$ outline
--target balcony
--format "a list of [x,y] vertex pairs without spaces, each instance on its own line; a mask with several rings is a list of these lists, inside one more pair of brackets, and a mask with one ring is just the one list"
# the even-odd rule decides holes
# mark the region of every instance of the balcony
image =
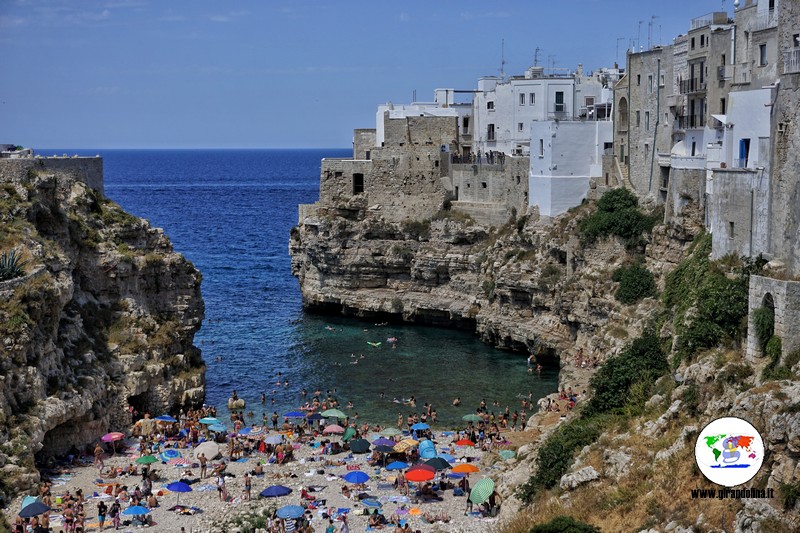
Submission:
[[777,10],[770,10],[769,12],[759,15],[753,22],[750,27],[750,32],[762,31],[768,29],[777,27]]
[[699,78],[693,78],[686,80],[681,80],[679,84],[679,89],[681,94],[688,94],[702,92],[706,92],[706,81]]
[[682,116],[677,117],[676,123],[678,129],[700,128],[705,126],[705,116],[701,114],[696,115]]
[[720,81],[728,80],[733,78],[735,70],[733,65],[726,65],[717,67],[717,80]]
[[795,48],[784,53],[784,71],[783,69],[784,74],[795,73],[800,72],[800,48]]

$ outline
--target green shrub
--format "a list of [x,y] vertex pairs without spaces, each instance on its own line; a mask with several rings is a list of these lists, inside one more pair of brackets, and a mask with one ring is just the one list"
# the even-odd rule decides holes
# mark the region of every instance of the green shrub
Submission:
[[615,298],[622,303],[629,305],[635,303],[644,298],[656,296],[657,292],[655,279],[652,273],[642,264],[637,263],[627,267],[623,266],[614,271],[612,275],[612,280],[621,284],[615,294]]
[[791,510],[795,507],[797,502],[800,497],[800,483],[780,483],[779,490],[781,494],[783,507],[785,511]]
[[768,307],[761,307],[753,310],[753,321],[755,332],[759,342],[762,352],[766,350],[767,344],[774,332],[774,321],[775,317],[774,312],[774,308]]
[[597,202],[597,211],[579,223],[579,230],[583,241],[587,243],[593,242],[599,238],[610,235],[614,235],[625,239],[629,248],[638,244],[641,234],[652,229],[656,219],[647,216],[638,209],[638,201],[634,195],[625,188],[609,190]]
[[407,233],[412,239],[427,239],[430,235],[430,220],[416,221],[407,220],[403,222],[402,227],[403,232]]
[[565,423],[550,435],[539,450],[536,461],[537,467],[536,473],[525,483],[517,489],[517,497],[526,504],[531,502],[539,491],[555,487],[572,463],[574,454],[583,447],[595,441],[601,433],[601,417],[592,418],[577,418]]
[[693,416],[697,414],[700,403],[700,392],[699,387],[694,383],[690,383],[684,390],[681,396],[681,400],[683,404],[683,408],[687,411],[688,414]]
[[0,281],[4,281],[23,276],[25,273],[25,266],[27,265],[28,261],[22,259],[21,255],[18,255],[16,249],[12,249],[9,251],[4,251],[0,256]]
[[600,533],[601,530],[597,527],[591,525],[577,520],[569,516],[558,516],[546,523],[535,526],[530,529],[529,533]]
[[628,403],[630,391],[635,384],[640,383],[649,388],[656,379],[668,372],[669,366],[656,335],[649,333],[644,336],[634,340],[616,357],[611,359],[599,368],[591,380],[591,385],[594,393],[586,408],[585,413],[589,416],[594,414],[615,411],[622,408]]

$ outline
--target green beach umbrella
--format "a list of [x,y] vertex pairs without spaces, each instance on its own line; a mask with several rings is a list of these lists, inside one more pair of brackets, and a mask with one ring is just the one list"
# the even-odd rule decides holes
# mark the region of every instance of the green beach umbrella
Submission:
[[324,417],[329,418],[333,418],[344,419],[348,416],[340,410],[336,409],[329,409],[320,413]]
[[485,477],[478,481],[473,487],[470,493],[469,500],[475,504],[480,504],[487,500],[494,490],[494,482],[491,478]]
[[402,431],[396,428],[390,427],[388,427],[380,431],[380,435],[389,436],[399,435],[402,434]]
[[347,442],[351,440],[355,435],[356,434],[356,430],[352,427],[348,427],[345,431],[342,438],[343,442]]
[[474,423],[480,422],[483,420],[481,417],[475,414],[467,414],[462,417],[462,421],[463,420],[467,422],[476,422]]
[[135,460],[136,463],[141,464],[151,464],[159,461],[158,460],[157,458],[151,455],[145,455]]
[[498,452],[501,457],[506,460],[509,460],[515,457],[515,452],[511,450],[502,450]]

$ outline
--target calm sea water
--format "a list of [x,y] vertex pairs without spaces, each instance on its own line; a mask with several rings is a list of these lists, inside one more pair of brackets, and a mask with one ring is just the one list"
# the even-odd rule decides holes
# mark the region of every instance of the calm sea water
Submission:
[[[221,409],[234,389],[259,419],[263,411],[283,413],[300,405],[302,388],[335,391],[345,411],[367,421],[393,422],[399,413],[408,414],[409,409],[392,401],[416,396],[418,409],[426,402],[434,404],[443,425],[452,425],[482,400],[518,409],[521,395],[532,394],[534,400],[556,389],[557,368],[546,368],[541,376],[527,373],[526,357],[490,348],[466,332],[424,327],[395,325],[381,326],[349,319],[304,313],[297,280],[291,275],[288,251],[289,229],[297,223],[297,205],[318,200],[320,159],[324,157],[347,157],[351,150],[40,150],[43,155],[57,153],[100,154],[104,159],[106,195],[134,214],[165,230],[175,246],[203,272],[202,291],[206,306],[206,319],[195,339],[207,363],[207,401]],[[456,395],[463,401],[457,410],[450,404]],[[259,402],[262,392],[268,394],[265,407]],[[398,339],[396,348],[391,348],[390,336]],[[367,343],[382,343],[378,348]]]

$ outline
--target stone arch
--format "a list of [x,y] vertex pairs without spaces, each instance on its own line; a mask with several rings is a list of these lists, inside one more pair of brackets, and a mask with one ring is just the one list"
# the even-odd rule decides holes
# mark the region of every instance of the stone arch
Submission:
[[620,99],[617,108],[617,131],[619,132],[627,130],[628,124],[628,114],[629,116],[628,103],[627,98],[623,96]]

